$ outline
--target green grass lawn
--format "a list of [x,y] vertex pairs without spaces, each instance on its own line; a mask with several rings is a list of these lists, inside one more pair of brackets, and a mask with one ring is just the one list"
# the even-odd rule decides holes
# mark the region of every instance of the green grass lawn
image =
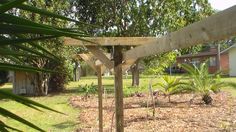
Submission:
[[[67,90],[63,93],[54,95],[50,95],[46,97],[29,97],[33,100],[39,102],[56,110],[63,112],[67,114],[67,116],[58,114],[50,111],[45,110],[44,112],[40,112],[27,107],[13,101],[5,100],[0,100],[1,107],[5,108],[16,114],[17,114],[31,122],[39,126],[43,129],[47,131],[54,132],[68,132],[73,131],[80,126],[78,118],[79,114],[79,109],[75,109],[71,107],[68,103],[68,99],[72,96],[82,94],[80,89],[78,89],[79,85],[84,87],[85,83],[89,85],[93,83],[95,86],[97,83],[97,78],[93,76],[91,77],[86,77],[82,78],[79,82],[70,82],[67,87]],[[141,75],[140,84],[140,88],[131,87],[131,75],[126,78],[124,76],[124,95],[127,96],[137,91],[142,92],[148,91],[148,85],[151,78],[153,78],[152,76],[145,76]],[[0,116],[1,120],[14,127],[28,132],[34,132],[35,130],[28,127],[18,122]],[[114,81],[113,77],[103,77],[103,85],[107,92],[113,92],[113,87]],[[224,88],[223,90],[227,91],[232,93],[232,95],[236,96],[236,89],[230,88]],[[6,90],[11,91],[13,85],[7,84],[1,88]],[[236,78],[223,78],[223,80],[227,82],[227,81],[236,82]],[[161,80],[155,79],[153,81],[154,83]]]

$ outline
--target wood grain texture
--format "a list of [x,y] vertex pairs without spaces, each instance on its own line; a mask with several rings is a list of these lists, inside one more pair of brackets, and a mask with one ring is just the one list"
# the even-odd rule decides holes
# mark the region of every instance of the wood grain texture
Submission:
[[104,55],[104,52],[97,47],[93,46],[87,46],[86,48],[98,59],[103,63],[101,64],[104,64],[107,68],[112,69],[113,69],[113,64],[110,59],[110,58],[107,57],[105,53]]
[[98,109],[99,113],[98,111],[99,123],[99,132],[103,132],[103,105],[102,92],[103,94],[102,85],[102,67],[100,66],[96,66],[97,70],[98,84]]
[[179,30],[171,33],[168,35],[158,38],[158,40],[154,43],[139,46],[126,52],[124,55],[124,61],[129,60],[135,60],[138,58],[157,54],[177,49],[185,48],[199,44],[203,44],[209,42],[226,39],[236,35],[236,6],[234,6],[230,8],[211,16],[198,22],[194,23]]
[[[64,39],[64,43],[65,45],[78,46],[109,46],[113,45],[115,46],[119,45],[124,46],[132,46],[141,45],[152,44],[157,42],[158,38],[154,37],[85,37],[84,39],[94,42],[94,43],[87,42],[71,38],[65,37]],[[95,43],[97,44],[94,44]]]
[[124,121],[123,104],[123,88],[122,71],[122,47],[120,46],[115,46],[114,57],[114,63],[115,81],[115,106],[116,124],[116,132],[123,132],[124,130]]

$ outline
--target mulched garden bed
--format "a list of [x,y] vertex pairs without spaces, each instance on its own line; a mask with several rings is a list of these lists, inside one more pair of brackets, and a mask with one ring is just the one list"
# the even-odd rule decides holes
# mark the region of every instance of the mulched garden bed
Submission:
[[[153,119],[151,106],[150,99],[145,93],[138,97],[136,96],[124,98],[124,109],[125,131],[132,132],[152,132],[161,131],[165,132],[170,131],[180,131],[178,132],[187,131],[191,132],[196,131],[196,132],[215,131],[236,131],[236,98],[231,97],[229,93],[221,92],[217,94],[212,94],[213,101],[212,105],[206,105],[202,102],[201,97],[196,97],[190,105],[189,100],[194,96],[191,94],[174,95],[170,97],[173,102],[169,103],[167,98],[161,95],[155,96],[155,100],[156,104],[155,112],[156,114]],[[78,119],[81,127],[76,131],[98,131],[98,101],[96,96],[92,96],[86,100],[81,96],[75,96],[70,98],[70,104],[74,107],[79,108],[81,111]],[[105,97],[103,101],[104,111],[104,131],[114,131],[115,124],[114,109],[114,97]],[[149,102],[149,106],[147,109],[147,102]]]

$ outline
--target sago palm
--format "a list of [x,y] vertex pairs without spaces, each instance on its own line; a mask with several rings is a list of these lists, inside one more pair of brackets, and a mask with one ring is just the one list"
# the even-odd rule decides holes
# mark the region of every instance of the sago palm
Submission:
[[[57,72],[55,71],[51,71],[47,69],[37,68],[27,65],[23,63],[24,58],[31,57],[45,58],[54,60],[58,61],[57,57],[43,48],[43,47],[32,42],[37,41],[42,41],[48,39],[65,36],[83,40],[85,39],[80,38],[86,36],[84,31],[76,29],[61,28],[53,26],[35,22],[19,16],[17,15],[13,15],[8,12],[13,9],[17,9],[22,10],[52,18],[73,22],[77,24],[83,24],[78,21],[53,13],[25,4],[26,0],[0,0],[0,54],[1,58],[0,65],[0,70],[5,70],[22,71],[39,73],[44,72]],[[11,94],[0,89],[0,98],[4,98],[14,100],[27,106],[34,109],[41,111],[39,108],[47,109],[55,112],[59,112],[41,104],[22,97]],[[44,131],[39,127],[15,114],[5,109],[0,106],[0,115],[5,117],[14,119],[39,131]],[[12,127],[5,123],[0,120],[0,131],[7,131],[11,130],[16,131],[21,131]],[[17,48],[19,50],[14,50]],[[35,37],[28,37],[33,36]]]
[[182,64],[182,66],[188,73],[190,79],[187,86],[190,89],[194,92],[199,94],[202,96],[202,100],[206,103],[204,104],[211,104],[213,99],[211,98],[210,93],[211,92],[216,92],[220,91],[221,88],[227,86],[228,84],[221,81],[219,73],[213,74],[209,74],[208,70],[208,66],[206,62],[205,62],[201,64],[200,65],[199,67],[186,64]]
[[183,90],[184,87],[181,86],[185,84],[186,83],[181,82],[180,79],[175,78],[177,77],[168,76],[164,76],[161,78],[161,82],[154,84],[154,86],[160,86],[160,89],[159,90],[163,92],[166,97],[167,95],[169,102],[171,102],[170,97],[171,95],[179,93],[184,92],[184,88]]

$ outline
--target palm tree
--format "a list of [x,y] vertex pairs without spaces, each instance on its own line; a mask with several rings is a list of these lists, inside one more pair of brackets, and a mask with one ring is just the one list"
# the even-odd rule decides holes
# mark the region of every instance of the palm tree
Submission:
[[166,76],[168,75],[164,76],[160,79],[162,79],[162,81],[153,85],[156,86],[160,86],[161,88],[160,90],[165,94],[163,95],[168,96],[168,101],[171,102],[170,96],[174,94],[177,94],[185,91],[185,89],[183,88],[186,88],[181,86],[185,84],[186,83],[181,82],[180,79],[175,78],[177,77]]
[[200,65],[199,67],[186,64],[182,64],[182,67],[187,71],[190,78],[189,82],[187,83],[187,87],[193,91],[193,92],[198,93],[202,96],[202,100],[206,103],[204,104],[211,104],[213,100],[211,96],[210,97],[210,92],[215,92],[213,93],[219,92],[221,88],[226,86],[230,84],[228,83],[222,82],[220,76],[219,72],[214,74],[209,74],[208,70],[208,66],[206,62],[205,62],[201,64]]
[[[13,8],[23,10],[37,14],[61,20],[73,22],[77,24],[83,24],[78,21],[53,13],[31,6],[24,4],[27,0],[1,0],[0,3],[0,54],[2,59],[0,62],[0,70],[5,70],[22,71],[38,73],[45,72],[50,73],[59,71],[53,71],[46,69],[29,66],[22,63],[22,58],[33,57],[46,58],[58,61],[57,57],[39,45],[32,42],[37,41],[41,41],[54,38],[65,36],[74,38],[86,41],[80,37],[88,36],[82,30],[76,29],[61,28],[43,24],[33,22],[33,21],[14,15],[9,14],[9,11],[13,9]],[[34,109],[41,111],[39,108],[47,109],[55,112],[64,114],[41,104],[22,97],[11,94],[0,89],[0,97],[9,99],[14,100],[27,106]],[[5,109],[0,106],[0,115],[11,118],[18,121],[23,123],[39,131],[44,131],[39,127],[33,124],[13,113]],[[7,131],[10,129],[16,131],[21,131],[6,124],[0,120],[0,131]],[[1,85],[6,81],[2,81],[0,85]],[[18,50],[13,50],[17,47]],[[32,37],[26,37],[30,35]]]

